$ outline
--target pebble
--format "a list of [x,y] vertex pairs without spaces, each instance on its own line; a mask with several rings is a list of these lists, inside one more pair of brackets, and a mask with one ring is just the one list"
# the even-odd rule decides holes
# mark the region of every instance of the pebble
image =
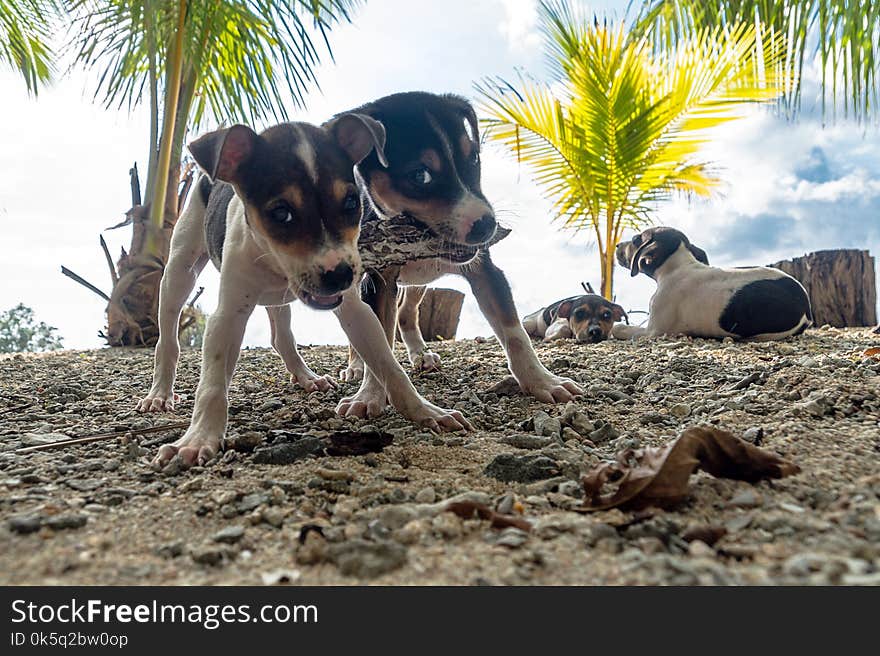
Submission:
[[728,505],[736,507],[747,508],[753,508],[761,506],[763,502],[762,496],[752,489],[745,489],[734,495],[730,500]]
[[436,498],[436,493],[433,487],[429,486],[421,489],[416,493],[415,498],[416,503],[425,503],[430,504],[435,502]]
[[212,540],[216,542],[228,544],[234,544],[238,542],[243,538],[245,530],[240,526],[230,526],[222,529],[213,535]]
[[562,427],[559,419],[549,416],[546,412],[540,411],[535,414],[533,420],[535,435],[551,437],[559,436]]
[[12,532],[20,534],[26,534],[35,532],[40,529],[43,520],[41,516],[36,514],[14,516],[10,517],[7,522],[9,528]]
[[282,585],[290,585],[298,582],[302,575],[300,570],[281,569],[268,572],[261,573],[260,577],[262,584],[267,586]]
[[559,474],[560,470],[556,462],[542,455],[527,455],[499,454],[487,466],[484,471],[486,475],[504,482],[529,482],[549,478]]
[[360,578],[374,578],[402,567],[407,561],[407,548],[394,541],[369,542],[361,539],[354,539],[338,544],[332,545],[329,554],[330,558],[337,566],[341,574]]
[[498,441],[521,449],[540,449],[550,445],[554,441],[550,438],[536,435],[522,434],[515,434],[503,437]]
[[45,524],[54,530],[76,529],[85,526],[88,521],[88,516],[79,514],[63,514],[50,517],[46,519]]
[[39,446],[53,443],[64,440],[70,439],[70,436],[61,433],[53,432],[49,432],[45,433],[27,433],[21,436],[21,444],[24,446]]
[[528,539],[528,533],[520,529],[514,527],[510,527],[503,530],[495,541],[495,544],[513,549],[521,547]]
[[701,540],[695,540],[689,543],[688,552],[691,556],[702,558],[711,558],[716,555],[714,549]]
[[669,411],[670,414],[680,419],[684,419],[690,415],[692,411],[691,406],[685,403],[677,403],[670,408]]
[[216,566],[222,563],[224,556],[224,552],[219,548],[211,546],[206,546],[195,549],[191,553],[191,557],[194,562],[201,564],[212,566]]
[[592,431],[587,434],[588,439],[595,444],[599,444],[605,442],[615,439],[621,435],[610,423],[602,423],[597,429]]

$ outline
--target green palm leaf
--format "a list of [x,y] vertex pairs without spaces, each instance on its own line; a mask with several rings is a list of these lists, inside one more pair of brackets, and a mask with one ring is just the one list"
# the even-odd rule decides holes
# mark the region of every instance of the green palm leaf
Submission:
[[0,0],[0,64],[7,66],[19,72],[24,80],[29,93],[36,95],[40,85],[50,82],[53,72],[53,53],[49,43],[59,10],[58,3],[54,0]]

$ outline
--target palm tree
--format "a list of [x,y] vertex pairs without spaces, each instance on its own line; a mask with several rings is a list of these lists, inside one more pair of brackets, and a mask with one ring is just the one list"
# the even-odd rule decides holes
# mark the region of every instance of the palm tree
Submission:
[[821,72],[822,111],[825,116],[829,103],[834,113],[840,105],[846,115],[861,121],[876,117],[880,70],[880,3],[874,0],[651,0],[646,2],[636,22],[636,32],[653,34],[653,43],[660,49],[675,48],[680,41],[709,26],[729,26],[750,23],[767,33],[780,35],[779,52],[773,54],[777,64],[790,82],[782,96],[783,105],[790,117],[797,113],[801,98],[801,73],[809,59],[818,56]]
[[[543,1],[539,8],[540,25],[550,65],[551,84],[544,84],[521,75],[517,85],[490,78],[477,85],[487,138],[498,143],[533,170],[536,180],[552,203],[556,217],[566,228],[592,230],[601,257],[601,294],[613,298],[614,249],[626,228],[638,228],[646,223],[657,204],[677,191],[705,196],[720,182],[709,163],[700,157],[700,149],[715,127],[742,116],[744,105],[769,101],[779,96],[772,39],[760,42],[754,25],[699,30],[668,52],[656,51],[648,37],[631,38],[623,26],[587,20],[567,3]],[[752,54],[758,48],[763,48],[767,76]]]
[[53,70],[53,53],[49,43],[53,25],[58,13],[58,3],[54,0],[0,0],[0,65],[18,71],[24,79],[28,92],[37,95],[39,86],[50,81]]
[[318,36],[329,53],[328,31],[339,22],[350,20],[349,13],[361,0],[161,0],[68,0],[66,4],[76,36],[71,44],[76,64],[99,70],[96,95],[106,106],[132,109],[147,100],[150,110],[149,161],[142,205],[139,184],[133,179],[132,207],[122,225],[133,224],[132,246],[114,268],[108,255],[114,287],[108,306],[108,342],[112,345],[151,344],[157,339],[158,286],[167,256],[171,233],[192,179],[180,174],[183,143],[188,130],[207,120],[256,123],[268,119],[286,119],[285,101],[302,108],[307,90],[316,84],[313,70],[320,60],[320,48],[311,37]]

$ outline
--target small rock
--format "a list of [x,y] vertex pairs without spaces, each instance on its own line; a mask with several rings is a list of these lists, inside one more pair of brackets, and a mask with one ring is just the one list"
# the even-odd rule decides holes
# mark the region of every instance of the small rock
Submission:
[[745,508],[753,508],[761,506],[763,502],[762,496],[752,489],[746,489],[737,493],[729,502],[730,506]]
[[742,439],[756,446],[760,446],[763,442],[764,435],[764,431],[763,427],[750,427],[742,434]]
[[536,435],[549,437],[558,436],[561,431],[561,423],[558,418],[550,417],[546,412],[538,411],[533,418],[534,429]]
[[320,439],[314,436],[302,436],[301,438],[293,442],[274,445],[257,449],[253,456],[253,462],[259,464],[285,465],[290,464],[322,452],[324,445]]
[[500,439],[501,442],[508,444],[517,448],[526,449],[540,449],[550,445],[552,442],[552,438],[535,435],[523,434],[512,434],[514,435],[505,436]]
[[373,578],[399,568],[407,562],[407,549],[402,545],[392,541],[370,542],[360,539],[355,539],[332,546],[330,556],[343,575],[361,578]]
[[191,552],[191,557],[194,562],[212,566],[216,566],[223,562],[224,552],[218,548],[210,546],[205,546],[197,549]]
[[528,533],[520,529],[514,527],[510,527],[503,530],[498,538],[495,542],[495,544],[513,549],[519,548],[521,546],[528,540]]
[[684,419],[690,415],[692,410],[690,405],[683,403],[677,403],[670,408],[669,411],[670,414],[680,419]]
[[263,433],[255,431],[249,431],[239,435],[234,435],[227,439],[226,444],[227,448],[242,452],[248,452],[252,451],[258,447],[263,443],[265,437]]
[[244,528],[240,526],[230,526],[224,528],[215,534],[211,539],[215,542],[230,544],[234,544],[241,540],[244,535]]
[[87,515],[73,514],[65,514],[51,517],[46,520],[45,524],[54,530],[76,529],[83,526],[87,523],[88,519]]
[[516,499],[515,495],[511,493],[508,493],[501,498],[496,507],[497,512],[504,514],[509,514],[513,512],[514,506]]
[[822,395],[818,395],[813,397],[802,403],[796,404],[796,407],[814,417],[822,417],[829,414],[833,414],[834,407],[832,402],[826,397]]
[[269,507],[262,510],[261,514],[261,518],[264,523],[266,523],[275,528],[280,528],[283,526],[285,518],[285,513],[281,508],[275,507]]
[[595,444],[599,444],[605,442],[615,439],[621,434],[609,423],[603,423],[595,430],[587,434],[588,439]]
[[436,499],[436,493],[433,487],[426,487],[419,490],[415,496],[415,501],[418,503],[434,503]]
[[175,541],[161,545],[156,549],[156,553],[161,557],[169,559],[179,557],[184,552],[184,543],[181,541]]
[[301,572],[298,570],[280,569],[269,572],[263,573],[260,576],[262,583],[267,586],[282,585],[288,585],[296,583],[301,577]]
[[545,456],[539,455],[526,455],[500,454],[493,459],[484,470],[485,474],[501,481],[510,482],[530,482],[544,479],[559,475],[560,470],[555,461]]
[[35,514],[13,516],[9,518],[7,523],[10,530],[15,533],[22,534],[26,534],[35,532],[39,530],[42,524],[42,516]]
[[268,503],[268,497],[266,494],[258,493],[252,493],[243,497],[236,505],[236,510],[241,514],[252,511],[262,505]]
[[278,409],[282,408],[284,404],[282,400],[277,398],[270,398],[256,408],[256,413],[262,413],[271,412]]
[[308,565],[316,564],[327,560],[327,542],[323,535],[318,530],[311,530],[306,532],[304,538],[300,538],[302,542],[296,552],[295,558],[299,564]]
[[24,446],[39,446],[53,443],[69,439],[69,436],[61,433],[53,432],[47,433],[27,433],[21,436],[21,444]]
[[694,540],[689,544],[688,551],[691,556],[703,558],[710,558],[715,556],[715,552],[714,549],[701,540]]

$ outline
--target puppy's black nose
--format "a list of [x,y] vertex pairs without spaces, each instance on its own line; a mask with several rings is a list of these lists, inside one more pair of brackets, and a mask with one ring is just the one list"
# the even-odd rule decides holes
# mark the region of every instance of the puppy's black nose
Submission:
[[347,263],[341,262],[332,270],[323,272],[320,276],[320,285],[322,293],[331,294],[336,294],[348,288],[352,284],[354,273],[352,267]]
[[472,225],[471,229],[465,238],[466,242],[470,244],[480,244],[486,242],[494,235],[496,228],[496,222],[494,216],[490,214],[486,214],[478,220]]
[[588,335],[591,341],[596,342],[601,341],[605,338],[601,327],[597,326],[593,326],[588,329]]

